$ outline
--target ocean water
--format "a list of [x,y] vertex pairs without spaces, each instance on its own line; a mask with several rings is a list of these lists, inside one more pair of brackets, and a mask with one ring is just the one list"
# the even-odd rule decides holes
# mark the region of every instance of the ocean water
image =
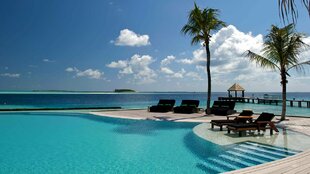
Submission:
[[33,112],[22,112],[14,113],[0,113],[0,173],[30,174],[35,173],[53,174],[88,173],[106,173],[110,174],[123,173],[194,173],[218,173],[255,165],[279,159],[298,153],[293,149],[285,149],[278,147],[273,147],[249,142],[225,146],[221,146],[202,139],[195,135],[192,130],[198,123],[185,123],[139,120],[120,119],[96,116],[87,114]]
[[[0,108],[4,109],[5,108],[11,109],[18,108],[76,108],[99,107],[120,107],[130,109],[146,109],[148,106],[157,104],[159,99],[176,99],[176,105],[179,105],[183,99],[193,99],[200,100],[200,107],[205,108],[206,102],[206,93],[198,92],[173,92],[151,93],[78,93],[70,92],[72,93],[64,92],[60,93],[42,92],[0,92]],[[255,113],[266,112],[272,112],[276,114],[281,114],[281,105],[276,106],[276,105],[244,103],[237,103],[235,110],[240,111],[243,109],[252,109]],[[310,116],[310,108],[302,107],[303,108],[287,106],[287,115],[298,116]],[[287,95],[288,99],[305,100],[310,100],[310,93],[288,93]],[[223,96],[227,96],[227,93],[221,92],[216,92],[212,94],[212,101],[217,100],[218,97]],[[246,96],[263,98],[264,92],[259,93],[246,93]],[[269,94],[278,95],[282,95],[279,93],[267,93]]]

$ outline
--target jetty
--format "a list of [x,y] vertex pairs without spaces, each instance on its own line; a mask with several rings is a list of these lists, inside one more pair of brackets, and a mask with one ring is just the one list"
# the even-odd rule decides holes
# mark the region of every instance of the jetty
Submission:
[[[244,97],[218,97],[218,100],[223,101],[234,101],[243,103],[247,103],[264,104],[276,104],[274,105],[282,104],[282,100],[278,99],[268,99],[262,98]],[[286,100],[286,102],[289,106],[293,107],[297,106],[298,107],[305,107],[310,108],[310,101],[304,100]]]
[[[272,95],[268,96],[269,95],[265,94],[264,98],[252,97],[245,97],[245,89],[240,85],[236,83],[230,87],[227,91],[228,91],[228,97],[218,97],[218,100],[223,101],[232,101],[244,103],[263,104],[272,104],[277,105],[282,104],[282,99],[276,97]],[[290,100],[286,100],[287,105],[293,107],[297,106],[298,107],[303,107],[310,108],[310,100],[298,100],[292,99],[294,100],[288,99]],[[242,92],[241,96],[238,96],[238,92]],[[235,95],[233,97],[231,94],[233,91]]]

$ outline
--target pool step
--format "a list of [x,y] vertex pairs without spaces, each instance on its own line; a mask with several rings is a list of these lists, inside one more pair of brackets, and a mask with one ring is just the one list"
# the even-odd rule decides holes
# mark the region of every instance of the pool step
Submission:
[[279,147],[275,147],[262,144],[259,144],[251,142],[245,142],[244,144],[252,145],[253,146],[262,148],[276,151],[286,154],[293,155],[300,152],[302,151],[298,151],[285,148]]
[[231,171],[226,169],[225,169],[220,165],[218,165],[211,163],[207,161],[206,162],[200,163],[196,166],[198,167],[205,171],[207,173],[223,173],[227,171]]
[[219,155],[220,157],[228,160],[235,161],[235,162],[240,164],[244,166],[244,167],[253,166],[257,164],[248,161],[242,160],[239,158],[233,157],[235,156],[231,156],[224,154],[223,155]]
[[232,155],[236,158],[238,158],[242,160],[248,161],[256,165],[268,162],[270,161],[266,161],[261,159],[251,157],[248,155],[243,153],[239,153],[235,151],[228,151],[226,152],[230,154],[228,155]]
[[280,147],[270,146],[253,142],[246,142],[238,144],[225,152],[220,154],[217,156],[213,156],[206,159],[202,164],[206,170],[214,171],[212,173],[218,173],[225,172],[238,169],[252,166],[272,161],[280,159],[299,153],[299,151],[297,151]]
[[255,150],[245,149],[247,148],[242,147],[238,146],[240,147],[235,147],[234,150],[240,151],[249,155],[252,156],[263,159],[267,159],[265,160],[270,161],[276,160],[281,158],[276,157],[266,154],[259,152]]
[[278,151],[269,150],[255,146],[248,145],[244,144],[240,145],[240,146],[245,148],[249,150],[253,150],[256,151],[260,153],[273,155],[277,157],[282,158],[289,156],[291,155],[289,155],[284,153],[276,152]]

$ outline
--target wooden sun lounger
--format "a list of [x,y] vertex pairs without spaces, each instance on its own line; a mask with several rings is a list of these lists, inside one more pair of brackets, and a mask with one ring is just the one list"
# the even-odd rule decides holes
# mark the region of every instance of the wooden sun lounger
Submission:
[[270,129],[270,133],[272,136],[273,132],[274,131],[279,132],[275,125],[274,126],[274,122],[270,121],[274,118],[275,115],[270,113],[263,113],[252,123],[237,123],[229,124],[227,125],[228,133],[232,132],[230,131],[238,132],[240,137],[242,136],[242,132],[244,131],[251,130],[257,130],[260,132],[261,130],[266,131],[264,130]]

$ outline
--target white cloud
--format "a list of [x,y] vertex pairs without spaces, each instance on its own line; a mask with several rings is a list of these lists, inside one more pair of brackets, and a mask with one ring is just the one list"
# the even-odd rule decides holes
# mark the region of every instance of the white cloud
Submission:
[[172,75],[170,74],[174,74],[174,70],[173,72],[170,68],[166,67],[161,67],[160,70],[162,73]]
[[161,72],[166,75],[166,76],[168,79],[169,82],[169,78],[184,78],[184,74],[187,72],[182,68],[180,71],[176,72],[174,71],[168,66],[175,61],[177,61],[175,57],[176,56],[171,55],[169,56],[168,56],[162,60],[161,61],[160,72]]
[[43,59],[42,61],[48,63],[52,63],[56,61],[52,60],[45,58],[47,59]]
[[127,63],[129,62],[122,60],[118,60],[120,61],[114,62],[114,61],[109,64],[105,65],[108,67],[113,68],[123,68],[127,67]]
[[127,66],[129,67],[124,67],[123,69],[118,72],[121,74],[133,74],[134,73],[131,66]]
[[71,68],[73,67],[68,67],[68,69],[67,67],[65,71],[69,72],[73,72],[78,71],[76,67]]
[[176,59],[175,56],[171,55],[169,56],[168,56],[164,59],[161,61],[161,66],[167,66],[168,65]]
[[[213,34],[210,42],[211,60],[212,85],[213,91],[225,91],[234,83],[239,83],[249,91],[281,91],[279,72],[263,69],[252,62],[250,62],[248,58],[244,57],[244,54],[248,49],[259,54],[263,47],[263,34],[254,35],[250,32],[242,32],[232,25],[231,25]],[[206,60],[205,48],[201,47],[201,48],[194,50],[191,57],[187,54],[182,54],[182,60],[172,55],[165,57],[158,62],[159,69],[155,71],[149,67],[155,60],[146,58],[138,60],[137,58],[140,58],[144,56],[135,55],[128,60],[122,60],[114,61],[106,65],[107,67],[119,69],[118,76],[123,79],[124,76],[131,77],[131,82],[137,83],[148,82],[154,82],[158,76],[156,73],[165,77],[168,82],[177,79],[178,82],[182,81],[201,80],[205,80]],[[299,75],[297,76],[292,72],[289,82],[289,87],[296,86],[307,86],[304,84],[309,83],[309,75],[303,76],[304,81],[297,83]],[[310,60],[310,50],[309,48],[300,55],[301,61]],[[305,43],[310,44],[310,36],[303,40]],[[190,89],[190,85],[184,84],[182,87]],[[200,90],[205,90],[205,85],[201,86]],[[199,89],[199,87],[191,86],[195,89]],[[174,85],[169,89],[174,89]],[[306,65],[304,69],[308,69]],[[170,85],[164,84],[168,87]],[[141,62],[147,62],[144,64]]]
[[28,65],[29,68],[37,68],[39,66],[35,65]]
[[186,76],[192,78],[194,80],[203,80],[201,76],[196,72],[190,72],[186,73]]
[[124,29],[120,31],[120,34],[116,40],[117,41],[110,41],[113,43],[118,46],[135,46],[137,47],[150,45],[151,44],[149,40],[149,36],[147,35],[141,35],[137,34],[134,32],[128,29]]
[[4,74],[0,74],[0,75],[4,77],[15,78],[19,78],[21,75],[17,73],[2,73]]
[[[262,48],[263,44],[263,36],[261,35],[253,36],[251,32],[246,33],[239,31],[235,26],[229,25],[216,33],[212,35],[210,44],[211,58],[211,70],[213,86],[213,89],[221,90],[225,90],[232,84],[236,82],[241,83],[248,83],[249,80],[260,79],[265,80],[269,79],[267,77],[274,78],[278,75],[268,72],[266,77],[266,70],[264,70],[252,63],[246,58],[244,56],[245,50],[250,50],[259,53]],[[177,61],[182,64],[186,64],[195,66],[197,70],[205,72],[206,60],[206,56],[205,49],[206,48],[202,47],[192,52],[192,58],[186,58]],[[187,73],[187,76],[199,80],[203,79],[198,74],[192,73]],[[258,82],[255,84],[258,85]]]
[[[215,67],[225,65],[228,63],[240,62],[240,60],[244,60],[243,53],[247,50],[251,50],[255,52],[259,52],[262,48],[263,40],[263,36],[261,35],[254,36],[250,33],[244,33],[239,31],[236,27],[230,25],[227,27],[222,29],[213,35],[212,36],[210,44],[211,56],[211,66]],[[200,66],[205,66],[206,60],[205,48],[201,47],[193,52],[193,57],[190,59],[182,59],[178,62],[185,64],[194,64]],[[226,68],[232,68],[235,66],[230,65]],[[233,69],[228,69],[231,70]]]
[[167,67],[161,67],[160,70],[163,74],[165,74],[167,78],[184,78],[184,76],[186,72],[183,68],[179,71],[178,72],[174,72],[174,71]]
[[182,68],[181,70],[177,72],[170,76],[170,77],[175,78],[183,78],[185,73],[187,72]]
[[[177,60],[175,56],[171,55],[163,59],[161,62],[160,72],[161,72],[166,75],[164,76],[169,79],[166,80],[170,81],[171,78],[181,79],[185,77],[189,77],[189,79],[194,80],[202,80],[201,76],[196,72],[188,72],[188,74],[184,68],[183,68],[179,71],[174,71],[168,66],[174,62],[184,64],[189,64],[184,62],[188,60],[182,59],[181,60]],[[191,61],[189,58],[188,61],[190,61]],[[177,65],[178,67],[180,66],[178,65]]]
[[109,64],[106,65],[107,67],[112,68],[120,69],[118,75],[120,79],[124,76],[132,75],[132,82],[135,83],[141,84],[152,83],[156,81],[157,74],[154,70],[150,68],[150,63],[151,65],[154,61],[152,57],[148,55],[141,55],[135,54],[129,59],[131,60],[122,60],[114,61]]
[[[263,35],[259,34],[260,35],[253,36],[251,32],[246,33],[239,31],[236,27],[229,25],[212,35],[210,44],[211,58],[211,70],[213,86],[213,89],[217,89],[218,91],[225,90],[235,82],[245,84],[244,86],[253,91],[276,91],[280,89],[279,80],[279,73],[269,70],[263,69],[252,62],[250,62],[248,58],[244,57],[244,54],[248,49],[256,53],[260,54],[263,47]],[[192,52],[192,58],[187,58],[175,61],[182,64],[193,65],[199,70],[203,70],[205,72],[206,57],[205,48],[202,47]],[[310,60],[310,49],[306,49],[300,56],[301,61]],[[310,44],[310,37],[306,37],[303,42]],[[189,76],[196,76],[191,72]]]
[[181,59],[177,61],[178,63],[187,64],[193,64],[193,60],[191,59],[184,58],[186,59]]
[[77,72],[77,77],[87,77],[93,79],[100,79],[104,74],[104,73],[99,71],[99,70],[88,69],[84,71]]
[[309,47],[305,47],[307,48],[305,49],[304,50],[300,55],[300,58],[301,62],[305,61],[310,60],[310,48],[309,48],[310,46],[310,36],[308,37],[307,37],[303,39],[304,43],[306,43]]
[[75,67],[69,67],[65,69],[65,71],[70,72],[75,72],[75,76],[78,77],[86,77],[90,79],[103,79],[104,72],[99,71],[101,70],[93,69],[95,70],[91,69],[87,69],[83,71],[80,70]]
[[3,68],[6,70],[10,69],[6,66]]

